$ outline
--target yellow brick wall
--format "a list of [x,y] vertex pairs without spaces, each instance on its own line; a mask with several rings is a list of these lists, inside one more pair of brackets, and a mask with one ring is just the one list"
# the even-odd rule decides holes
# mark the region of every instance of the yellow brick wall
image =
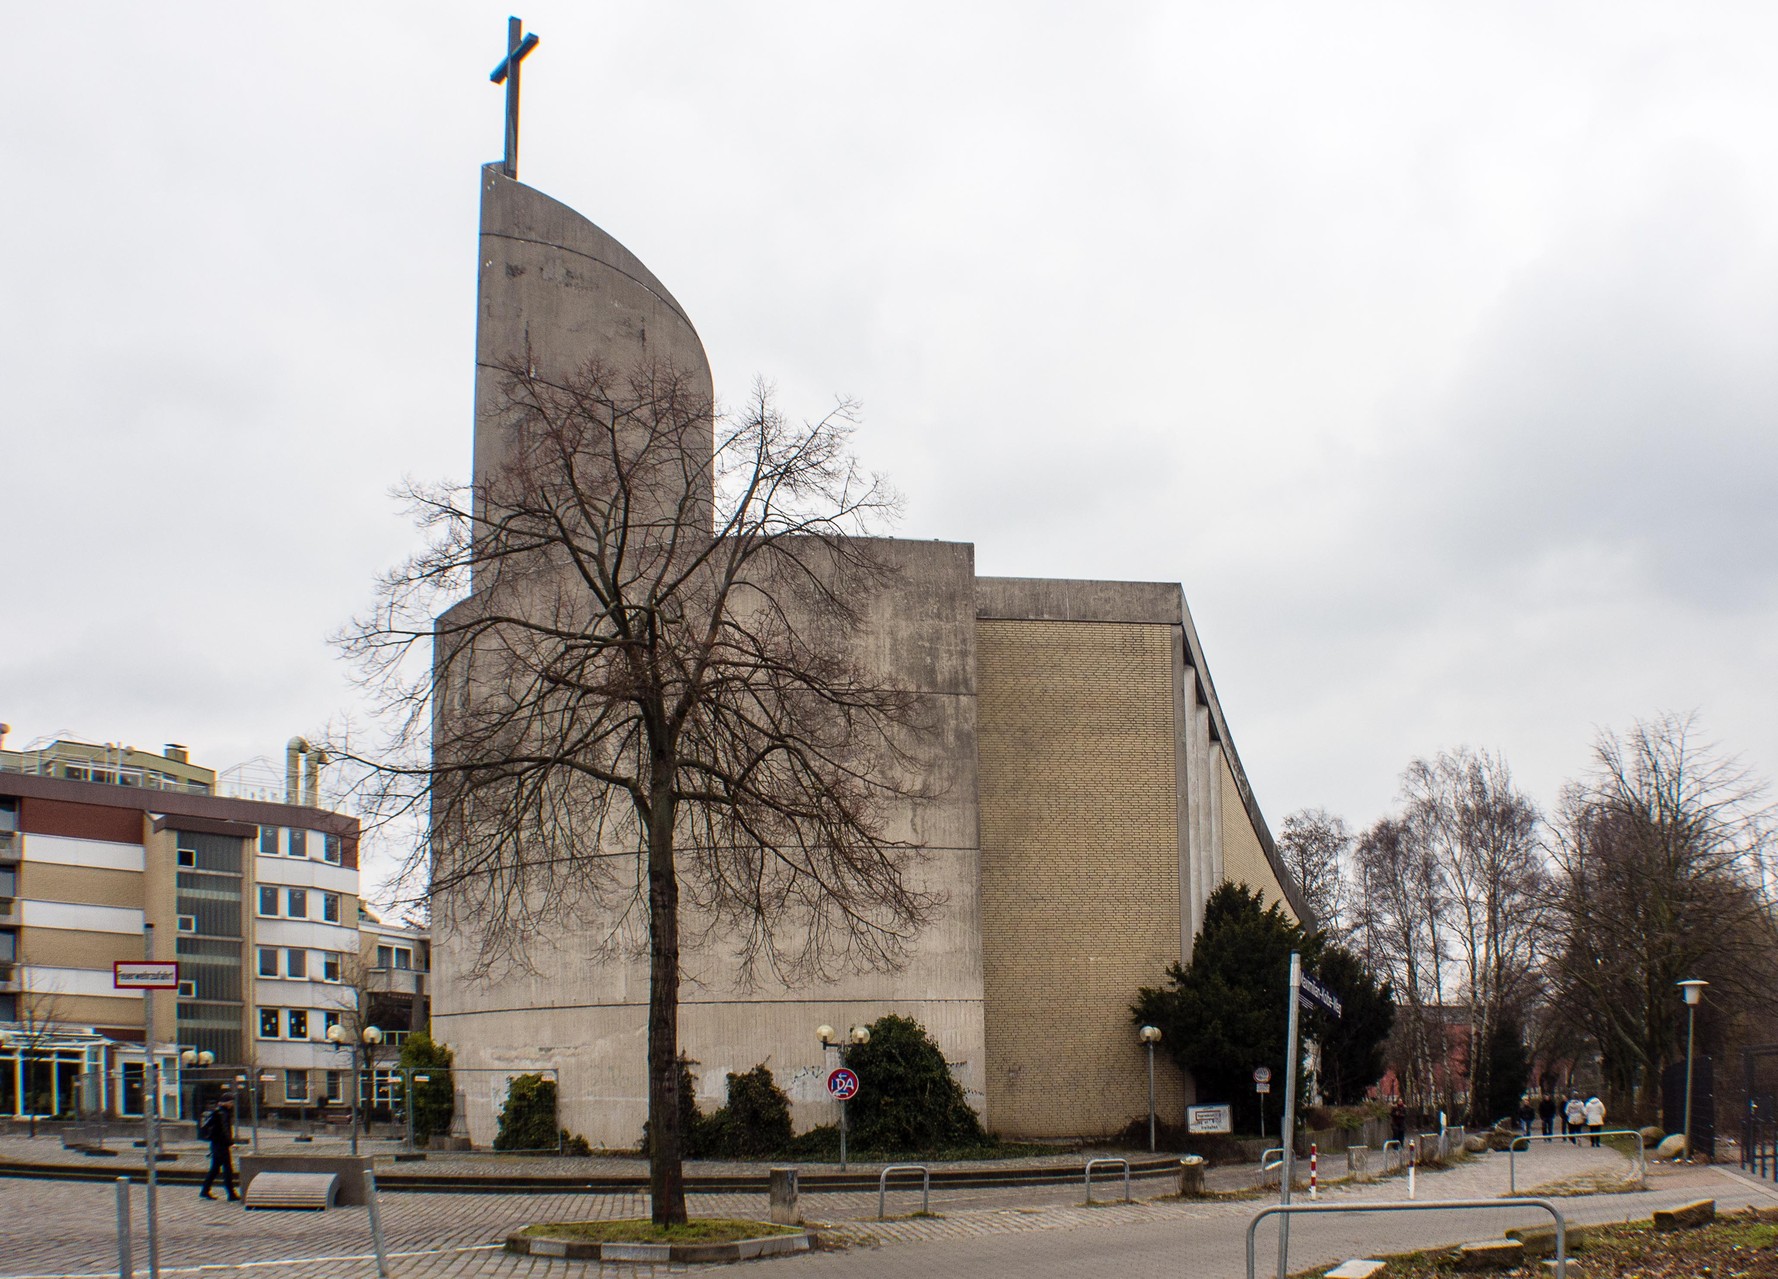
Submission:
[[1224,876],[1228,881],[1245,884],[1263,892],[1265,904],[1280,903],[1285,913],[1294,921],[1298,918],[1281,889],[1277,876],[1265,855],[1231,771],[1224,759],[1221,769]]
[[[1172,646],[1177,632],[1167,625],[983,620],[977,635],[982,900],[987,1110],[992,1128],[1009,1137],[1103,1134],[1147,1113],[1146,1065],[1128,1010],[1140,986],[1158,984],[1179,954],[1180,930]],[[1179,1119],[1183,1105],[1182,1080],[1162,1055],[1156,1082],[1162,1116]]]

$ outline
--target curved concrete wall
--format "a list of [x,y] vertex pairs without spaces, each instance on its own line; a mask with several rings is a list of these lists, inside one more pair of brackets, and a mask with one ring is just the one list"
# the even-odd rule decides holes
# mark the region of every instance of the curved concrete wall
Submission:
[[713,398],[709,366],[701,341],[682,307],[634,254],[576,211],[502,174],[497,163],[482,168],[474,476],[478,486],[487,480],[501,459],[501,365],[526,357],[546,379],[573,373],[595,358],[620,371],[665,362],[692,376],[696,390],[707,400]]

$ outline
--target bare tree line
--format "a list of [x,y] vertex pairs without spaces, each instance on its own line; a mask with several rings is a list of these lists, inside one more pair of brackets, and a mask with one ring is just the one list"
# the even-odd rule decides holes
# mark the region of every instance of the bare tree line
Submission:
[[1317,808],[1287,818],[1278,840],[1320,918],[1395,986],[1399,1009],[1390,1057],[1407,1098],[1482,1123],[1498,1119],[1527,1081],[1506,1070],[1493,1079],[1497,1052],[1521,1046],[1547,1086],[1578,1071],[1615,1106],[1653,1116],[1661,1068],[1683,1054],[1683,1011],[1675,983],[1691,976],[1711,981],[1707,1032],[1718,1044],[1745,1037],[1774,1013],[1778,952],[1770,814],[1761,784],[1699,736],[1692,717],[1665,715],[1597,735],[1586,774],[1564,787],[1554,811],[1546,814],[1518,787],[1504,758],[1465,747],[1412,761],[1402,775],[1397,810],[1354,835],[1340,818]]

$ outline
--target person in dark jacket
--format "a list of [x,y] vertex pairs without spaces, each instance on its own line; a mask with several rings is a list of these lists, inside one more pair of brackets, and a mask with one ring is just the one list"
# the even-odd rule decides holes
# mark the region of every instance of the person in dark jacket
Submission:
[[1557,1106],[1554,1098],[1545,1093],[1538,1104],[1538,1113],[1541,1120],[1543,1136],[1549,1137],[1554,1134],[1554,1128],[1557,1111]]
[[210,1151],[210,1164],[200,1192],[200,1198],[213,1200],[212,1187],[219,1173],[223,1179],[227,1199],[232,1202],[238,1199],[235,1189],[235,1172],[232,1160],[232,1148],[234,1140],[232,1103],[226,1098],[216,1104],[201,1120],[197,1134],[208,1143]]

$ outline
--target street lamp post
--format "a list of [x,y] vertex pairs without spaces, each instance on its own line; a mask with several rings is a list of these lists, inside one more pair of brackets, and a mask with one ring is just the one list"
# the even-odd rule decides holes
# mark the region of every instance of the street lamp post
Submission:
[[1149,1129],[1149,1151],[1153,1153],[1157,1150],[1156,1129],[1155,1076],[1155,1045],[1162,1037],[1162,1032],[1157,1026],[1145,1025],[1139,1029],[1139,1040],[1146,1045],[1148,1060],[1148,1107]]
[[[824,1049],[831,1048],[837,1050],[840,1066],[846,1066],[846,1044],[861,1046],[869,1042],[870,1032],[867,1026],[860,1024],[852,1026],[844,1041],[832,1026],[824,1024],[817,1028],[817,1036]],[[847,1101],[842,1098],[837,1101],[839,1106],[840,1154],[839,1169],[843,1172],[847,1167],[847,1150],[848,1128]]]
[[1710,983],[1700,979],[1689,979],[1678,982],[1688,1013],[1688,1027],[1684,1116],[1684,1148],[1685,1158],[1688,1163],[1692,1160],[1692,1113],[1696,1007],[1700,1001],[1703,988]]
[[[376,1045],[382,1043],[383,1033],[376,1025],[365,1025],[356,1041],[351,1042],[354,1076],[351,1087],[351,1136],[350,1153],[355,1157],[358,1153],[361,1091],[365,1062]],[[326,1037],[337,1046],[346,1046],[351,1037],[341,1024],[337,1022],[326,1031]]]

